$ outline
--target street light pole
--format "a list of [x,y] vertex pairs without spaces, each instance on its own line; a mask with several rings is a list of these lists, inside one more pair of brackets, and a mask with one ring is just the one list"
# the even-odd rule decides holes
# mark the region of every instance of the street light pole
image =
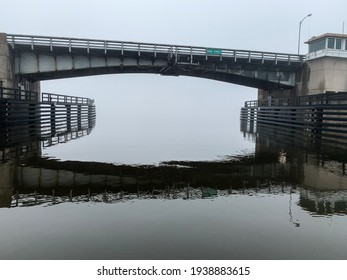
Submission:
[[299,25],[299,29],[298,44],[298,54],[300,54],[300,44],[301,30],[301,26],[303,21],[308,17],[312,16],[312,14],[310,14],[306,15],[300,22]]

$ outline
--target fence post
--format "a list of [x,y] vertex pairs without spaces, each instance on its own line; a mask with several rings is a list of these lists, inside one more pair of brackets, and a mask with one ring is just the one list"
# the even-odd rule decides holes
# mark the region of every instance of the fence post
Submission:
[[55,105],[54,101],[51,105],[50,117],[51,123],[51,131],[52,135],[54,135],[56,131],[56,114]]
[[78,129],[81,129],[82,128],[81,117],[81,105],[78,105],[77,108],[77,115]]
[[71,105],[64,105],[66,106],[66,110],[67,126],[67,130],[70,131],[71,129]]

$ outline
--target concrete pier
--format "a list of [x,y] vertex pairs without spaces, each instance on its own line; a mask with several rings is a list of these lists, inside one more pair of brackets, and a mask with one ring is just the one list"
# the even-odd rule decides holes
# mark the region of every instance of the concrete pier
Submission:
[[[7,33],[0,33],[0,87],[9,88],[14,88],[22,90],[40,92],[40,82],[35,80],[30,80],[20,75],[16,75],[15,54],[13,50],[8,43],[7,37]],[[35,100],[38,101],[40,100]]]
[[293,98],[299,96],[303,96],[330,93],[347,93],[347,34],[339,34],[327,33],[322,35],[314,37],[307,41],[308,47],[308,52],[306,55],[305,60],[301,68],[296,70],[295,77],[296,75],[295,87],[291,89],[283,89],[279,87],[271,89],[259,90],[258,93],[258,100],[263,101],[272,99],[287,98]]
[[282,89],[278,88],[271,90],[266,90],[258,89],[258,100],[264,100],[284,98],[293,98],[297,96],[302,96],[319,94],[324,93],[332,93],[347,92],[347,58],[341,57],[325,56],[305,61],[301,69],[296,72],[296,87],[292,89]]
[[302,75],[301,82],[297,84],[297,89],[298,95],[307,95],[324,93],[347,92],[347,58],[326,56],[306,61],[303,67],[302,71]]
[[9,46],[7,40],[7,35],[4,33],[0,33],[0,86],[5,87],[13,88],[14,86],[15,75],[14,74],[14,60]]

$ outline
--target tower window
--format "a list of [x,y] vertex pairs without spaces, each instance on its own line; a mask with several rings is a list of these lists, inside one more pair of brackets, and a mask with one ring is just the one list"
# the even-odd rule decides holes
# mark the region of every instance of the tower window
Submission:
[[335,42],[335,38],[328,38],[328,46],[327,47],[331,49],[334,49]]

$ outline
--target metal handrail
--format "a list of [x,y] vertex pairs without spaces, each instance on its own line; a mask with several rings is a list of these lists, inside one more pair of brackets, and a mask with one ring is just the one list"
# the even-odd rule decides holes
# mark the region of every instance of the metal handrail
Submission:
[[33,50],[37,47],[47,47],[52,51],[56,48],[67,48],[70,52],[74,49],[85,49],[88,53],[92,50],[102,50],[106,54],[110,51],[120,51],[122,55],[125,52],[136,52],[139,56],[142,53],[150,53],[155,56],[161,53],[176,55],[181,54],[194,56],[198,56],[228,58],[234,58],[235,62],[238,59],[246,59],[250,62],[253,60],[261,61],[263,63],[267,61],[275,62],[276,65],[279,62],[286,62],[290,65],[292,63],[303,63],[305,56],[296,54],[279,53],[259,51],[244,50],[220,48],[177,45],[132,42],[90,39],[55,37],[25,35],[7,34],[8,43],[14,48],[18,45],[23,45],[28,46]]

